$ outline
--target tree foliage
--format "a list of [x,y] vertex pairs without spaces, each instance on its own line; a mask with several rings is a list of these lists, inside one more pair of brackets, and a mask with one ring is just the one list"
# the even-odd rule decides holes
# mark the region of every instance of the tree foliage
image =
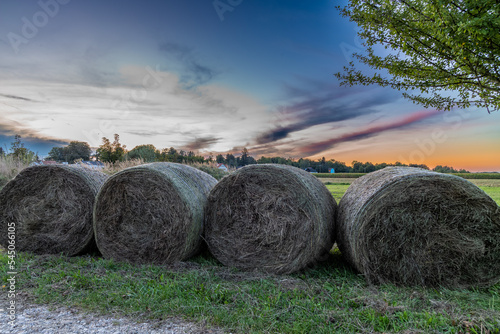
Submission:
[[38,160],[38,157],[36,153],[32,151],[25,147],[23,142],[21,140],[21,135],[16,134],[14,140],[11,144],[10,153],[7,155],[19,161],[26,163],[30,163]]
[[90,156],[92,151],[88,143],[85,142],[73,141],[65,148],[66,157],[66,161],[70,163],[74,163],[75,161],[80,159],[86,161],[90,160]]
[[[367,54],[353,54],[356,59],[374,69],[376,74],[368,75],[356,69],[353,62],[336,75],[341,81],[341,85],[363,84],[362,85],[376,84],[406,91],[418,90],[422,94],[404,92],[403,95],[416,103],[442,110],[449,110],[455,107],[464,108],[471,106],[500,109],[500,3],[496,0],[351,0],[346,7],[338,7],[342,15],[357,23],[361,29],[358,34],[364,41]],[[386,56],[381,56],[373,48],[377,45],[382,45],[391,52]],[[445,91],[457,93],[443,95]]]
[[46,156],[45,160],[50,160],[58,162],[62,162],[66,161],[65,151],[64,147],[53,147],[49,152],[47,158]]
[[75,161],[80,160],[86,161],[90,160],[90,156],[92,151],[88,143],[76,141],[72,141],[70,144],[64,147],[53,147],[49,153],[47,159],[52,160],[59,162],[75,163]]
[[146,162],[153,162],[157,160],[157,158],[160,154],[160,152],[156,149],[154,145],[150,144],[146,144],[148,145],[140,145],[135,147],[126,154],[126,159],[141,159]]
[[452,167],[438,165],[432,169],[433,171],[443,173],[469,173],[467,170],[463,169],[457,170]]
[[122,146],[119,140],[119,135],[115,133],[113,143],[109,142],[111,141],[105,137],[102,138],[103,142],[96,151],[98,160],[105,162],[114,163],[123,160],[126,153],[126,146]]

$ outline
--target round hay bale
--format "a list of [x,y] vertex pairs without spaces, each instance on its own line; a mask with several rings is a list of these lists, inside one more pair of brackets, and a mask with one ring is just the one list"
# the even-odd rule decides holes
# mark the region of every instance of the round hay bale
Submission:
[[93,204],[97,193],[107,177],[101,172],[87,168],[61,165],[35,166],[27,168],[22,171],[0,191],[0,242],[6,249],[9,243],[8,232],[15,232],[15,250],[30,252],[37,254],[64,254],[70,256],[81,254],[96,248],[93,232],[92,221]]
[[316,177],[298,168],[284,165],[263,164],[246,166],[223,178],[210,194],[207,207],[205,234],[205,239],[212,254],[225,265],[247,270],[257,269],[265,272],[281,274],[295,272],[324,259],[333,246],[335,212],[337,204],[328,190]]
[[365,276],[370,283],[382,283],[391,282],[402,285],[441,286],[459,287],[488,286],[500,280],[500,210],[497,204],[479,188],[463,178],[416,168],[388,167],[381,170],[368,174],[354,181],[340,201],[337,219],[337,242],[341,252],[352,266]]
[[200,247],[203,228],[204,207],[210,191],[217,182],[213,177],[192,167],[180,164],[159,162],[127,168],[109,178],[97,196],[94,212],[94,229],[98,248],[104,257],[127,262],[141,264],[145,263],[164,264],[184,260],[197,253]]

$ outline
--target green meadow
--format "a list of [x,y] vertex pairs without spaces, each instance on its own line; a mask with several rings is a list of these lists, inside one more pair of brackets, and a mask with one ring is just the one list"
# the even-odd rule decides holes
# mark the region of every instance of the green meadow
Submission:
[[[319,178],[326,186],[330,191],[338,203],[345,192],[354,179],[355,178]],[[467,180],[477,185],[480,188],[494,200],[500,205],[500,179],[490,179],[472,178]]]

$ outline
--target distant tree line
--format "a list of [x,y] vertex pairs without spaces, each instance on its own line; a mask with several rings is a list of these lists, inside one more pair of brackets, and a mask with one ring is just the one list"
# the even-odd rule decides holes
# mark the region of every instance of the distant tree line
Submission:
[[68,146],[62,147],[53,147],[49,153],[46,160],[51,160],[59,162],[63,162],[74,163],[80,160],[86,161],[90,160],[90,158],[92,151],[88,143],[84,142],[72,141]]
[[[351,166],[347,166],[345,162],[337,161],[333,159],[328,160],[324,157],[318,160],[314,160],[301,158],[297,160],[292,158],[276,157],[267,157],[263,156],[256,160],[250,156],[248,151],[245,147],[240,157],[235,157],[231,153],[224,156],[220,154],[215,158],[218,163],[224,163],[226,166],[235,168],[249,164],[265,164],[269,163],[291,165],[303,169],[310,167],[319,173],[329,173],[333,168],[336,173],[369,173],[390,166],[400,166],[415,167],[430,170],[428,166],[424,164],[405,164],[398,162],[392,164],[388,163],[377,163],[353,161]],[[452,167],[438,165],[431,170],[443,173],[470,173],[465,169],[456,170]]]
[[218,163],[222,163],[228,167],[229,168],[236,168],[248,165],[260,163],[252,157],[249,152],[247,148],[244,148],[241,153],[240,156],[235,157],[234,155],[229,153],[224,156],[220,154],[216,156],[216,162]]
[[[264,164],[269,163],[290,165],[303,169],[310,167],[319,173],[329,173],[332,168],[337,173],[369,173],[390,166],[405,166],[416,167],[430,170],[426,164],[404,164],[400,162],[392,163],[377,163],[353,161],[349,167],[343,162],[332,159],[328,160],[324,157],[318,160],[314,160],[301,158],[297,160],[292,158],[262,156],[256,160],[250,153],[247,148],[243,148],[240,154],[235,156],[231,153],[216,155],[215,160],[211,154],[207,157],[199,155],[192,151],[179,150],[172,147],[159,150],[151,144],[137,146],[128,152],[125,145],[120,143],[118,134],[114,134],[114,142],[104,137],[102,143],[96,151],[96,159],[103,162],[113,163],[126,160],[141,159],[146,162],[154,162],[158,161],[182,163],[204,163],[215,162],[225,164],[228,168],[233,169],[252,164]],[[54,147],[49,153],[48,159],[60,162],[64,161],[72,163],[80,159],[89,161],[91,153],[91,149],[87,143],[81,142],[71,142],[67,147]],[[438,165],[431,170],[443,173],[469,173],[463,169],[457,170],[452,167]]]
[[21,135],[16,134],[12,143],[9,149],[5,150],[0,146],[0,157],[4,158],[9,157],[27,164],[39,160],[38,154],[34,152],[25,147],[21,140]]

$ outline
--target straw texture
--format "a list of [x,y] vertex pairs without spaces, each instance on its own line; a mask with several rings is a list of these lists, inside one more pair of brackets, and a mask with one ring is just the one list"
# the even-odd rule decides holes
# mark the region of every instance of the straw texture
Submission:
[[326,257],[334,242],[334,217],[337,203],[323,184],[312,175],[300,169],[284,165],[263,164],[246,166],[223,178],[210,194],[208,203],[205,236],[210,252],[223,264],[246,270],[257,270],[273,273],[291,273],[312,265]]
[[163,264],[187,259],[199,251],[203,229],[204,208],[209,192],[217,182],[213,177],[192,167],[180,164],[159,162],[128,168],[112,176],[104,185],[97,197],[94,213],[94,227],[98,248],[105,257],[133,263],[148,263]]
[[61,165],[53,166],[37,166],[26,168],[4,187],[0,193],[0,242],[5,248],[8,243],[8,225],[15,225],[15,241],[16,250],[30,252],[38,254],[57,254],[62,253],[70,256],[80,254],[95,249],[95,244],[92,225],[92,213],[95,196],[108,176],[101,172],[87,168]]
[[467,287],[474,286],[488,286],[500,281],[500,210],[497,204],[486,194],[471,182],[456,176],[437,173],[417,168],[399,167],[388,167],[382,170],[368,174],[353,182],[339,203],[337,241],[340,250],[347,260],[372,283],[382,283],[391,282],[404,285]]

